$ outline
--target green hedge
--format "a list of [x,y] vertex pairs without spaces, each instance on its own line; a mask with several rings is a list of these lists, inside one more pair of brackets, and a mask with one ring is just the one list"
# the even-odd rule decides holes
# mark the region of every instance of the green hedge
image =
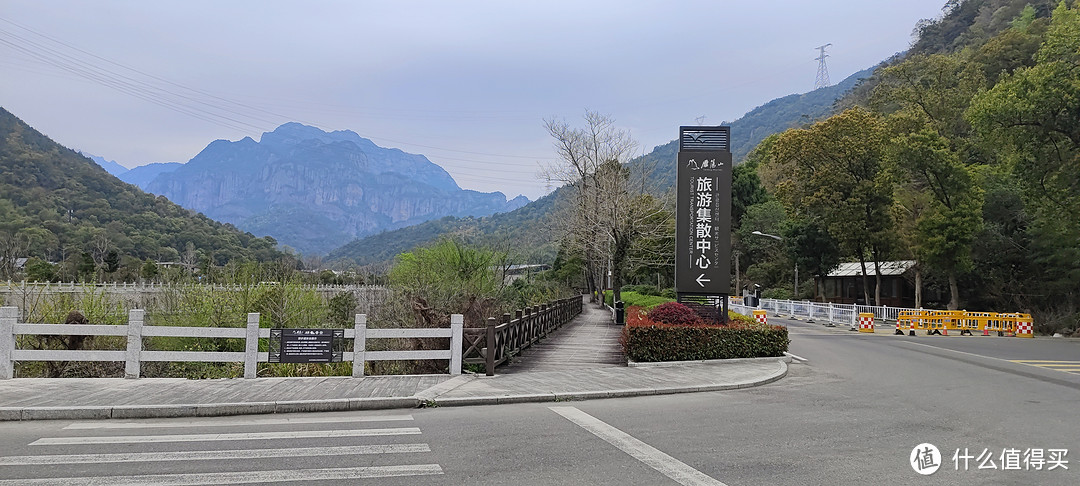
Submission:
[[624,344],[627,357],[631,360],[639,362],[681,361],[782,356],[787,349],[790,342],[787,329],[779,326],[771,326],[767,328],[754,328],[739,326],[693,326],[654,325],[650,326],[627,326],[624,331]]
[[[676,299],[652,295],[646,295],[635,292],[625,291],[621,291],[621,297],[626,309],[632,306],[642,307],[647,310],[664,303],[668,302],[672,302]],[[611,291],[605,291],[605,301],[609,306],[613,306],[613,296]]]

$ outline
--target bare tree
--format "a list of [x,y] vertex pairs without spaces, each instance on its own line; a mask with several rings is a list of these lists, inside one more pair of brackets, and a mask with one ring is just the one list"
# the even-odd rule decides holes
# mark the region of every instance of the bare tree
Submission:
[[16,264],[18,259],[28,254],[30,240],[25,234],[17,233],[13,234],[5,231],[0,231],[0,279],[15,279],[17,271]]
[[649,238],[658,238],[666,229],[670,214],[658,198],[649,192],[651,185],[646,175],[652,172],[642,163],[628,164],[637,146],[628,131],[615,127],[613,118],[587,110],[584,128],[573,128],[563,120],[545,120],[545,127],[555,141],[554,145],[560,161],[545,168],[544,175],[548,182],[557,182],[571,187],[571,199],[563,209],[563,217],[558,219],[565,242],[582,255],[586,267],[585,281],[591,296],[602,287],[605,274],[609,269],[615,298],[619,300],[624,272],[631,261],[658,257],[645,251],[632,251],[637,243]]

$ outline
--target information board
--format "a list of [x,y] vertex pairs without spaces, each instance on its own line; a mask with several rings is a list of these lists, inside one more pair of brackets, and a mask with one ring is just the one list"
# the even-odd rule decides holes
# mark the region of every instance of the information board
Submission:
[[342,362],[344,350],[344,329],[291,329],[275,328],[270,330],[270,337],[268,363],[319,363]]

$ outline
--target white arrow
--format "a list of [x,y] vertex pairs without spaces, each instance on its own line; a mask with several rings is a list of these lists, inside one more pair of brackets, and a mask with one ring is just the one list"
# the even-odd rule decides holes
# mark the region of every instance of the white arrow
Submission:
[[698,286],[704,287],[704,283],[702,282],[708,282],[712,281],[710,279],[706,279],[704,274],[701,274],[696,280],[696,282],[700,285]]

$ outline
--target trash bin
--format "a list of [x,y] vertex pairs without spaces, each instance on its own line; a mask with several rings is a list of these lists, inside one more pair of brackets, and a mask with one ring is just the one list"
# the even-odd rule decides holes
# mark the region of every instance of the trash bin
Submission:
[[624,301],[616,301],[615,304],[615,323],[618,325],[623,325],[625,322],[625,318]]

